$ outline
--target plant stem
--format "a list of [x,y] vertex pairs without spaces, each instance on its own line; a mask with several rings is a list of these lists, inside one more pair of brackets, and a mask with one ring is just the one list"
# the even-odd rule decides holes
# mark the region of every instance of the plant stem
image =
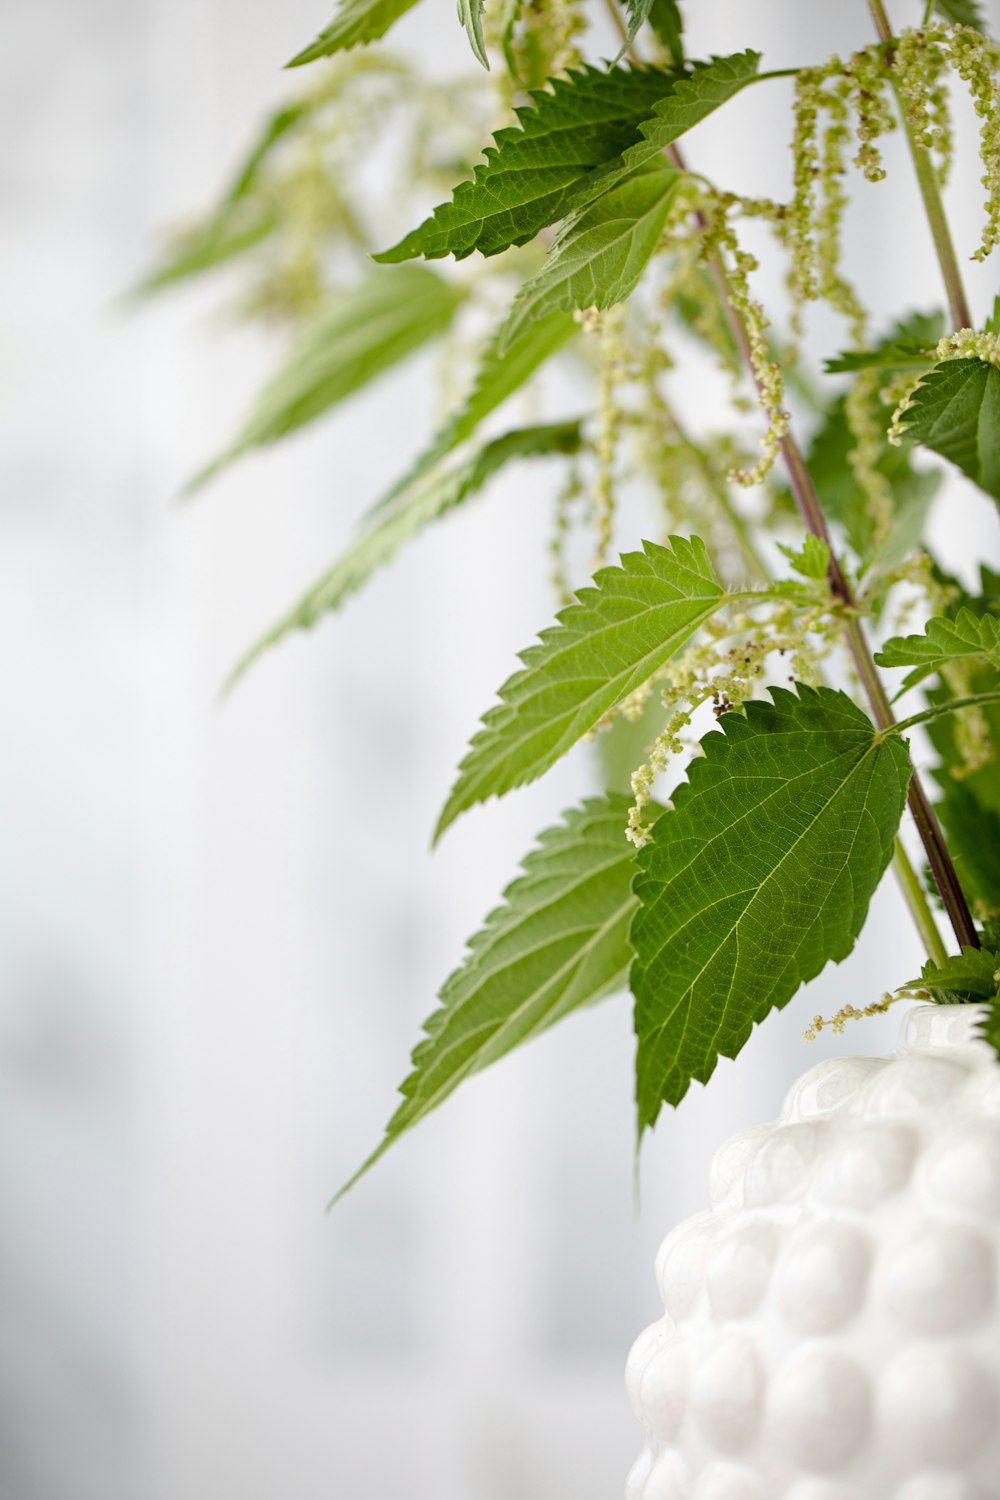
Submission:
[[[954,331],[973,327],[972,319],[953,242],[945,213],[934,165],[928,150],[917,143],[896,78],[890,74],[891,84],[895,95],[946,290]],[[895,38],[883,0],[869,0],[869,7],[879,39],[886,46],[886,61],[891,64]]]
[[967,707],[1000,701],[1000,689],[962,697],[932,706],[902,721],[897,722],[893,727],[891,733],[901,733],[939,717]]
[[[780,439],[780,449],[789,477],[791,491],[805,528],[828,545],[830,557],[828,574],[831,590],[844,608],[843,633],[878,729],[885,731],[894,729],[895,719],[858,615],[858,603],[838,561],[824,514],[800,448],[790,430]],[[978,935],[938,820],[915,769],[909,782],[908,803],[944,906],[960,946],[979,947]],[[760,388],[745,323],[731,301],[727,274],[717,250],[710,255],[709,269],[736,343],[756,385]],[[686,170],[682,155],[675,144],[666,148],[666,155],[680,172]]]
[[901,841],[897,836],[894,847],[893,866],[909,910],[925,947],[928,957],[941,966],[947,961],[947,950],[939,932],[925,894],[922,883]]

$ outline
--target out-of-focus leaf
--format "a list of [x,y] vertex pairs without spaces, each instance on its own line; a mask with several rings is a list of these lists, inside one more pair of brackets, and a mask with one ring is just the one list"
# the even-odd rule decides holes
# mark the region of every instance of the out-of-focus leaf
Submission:
[[333,19],[316,40],[293,57],[287,66],[296,67],[353,47],[360,44],[366,44],[381,38],[418,0],[342,0]]
[[233,460],[253,448],[276,441],[315,419],[448,328],[462,297],[461,290],[425,267],[407,267],[388,272],[374,272],[361,284],[336,296],[301,328],[279,370],[260,393],[231,445],[195,477],[187,489],[197,489]]

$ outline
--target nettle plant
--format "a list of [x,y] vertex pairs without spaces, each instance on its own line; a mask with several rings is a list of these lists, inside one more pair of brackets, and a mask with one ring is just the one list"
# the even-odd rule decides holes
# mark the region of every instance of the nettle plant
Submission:
[[[344,0],[330,27],[293,62],[318,63],[306,88],[269,119],[228,192],[204,220],[179,235],[145,285],[151,291],[238,259],[247,273],[239,310],[291,324],[290,350],[232,443],[196,484],[242,453],[302,428],[422,346],[443,340],[446,394],[439,428],[402,477],[365,514],[353,542],[239,664],[338,608],[416,533],[477,495],[502,468],[543,457],[553,466],[552,570],[560,607],[503,685],[461,763],[436,833],[477,804],[534,781],[582,739],[634,756],[630,788],[588,798],[548,827],[442,989],[376,1158],[471,1075],[568,1014],[628,985],[634,994],[639,1134],[745,1044],[754,1026],[855,945],[878,883],[891,863],[928,955],[922,975],[900,974],[899,994],[981,1006],[983,1032],[1000,1049],[1000,577],[984,565],[974,594],[936,561],[923,540],[943,458],[993,502],[1000,500],[1000,299],[984,323],[972,317],[940,193],[952,160],[951,101],[964,88],[978,117],[985,211],[963,249],[981,261],[1000,241],[1000,54],[972,0],[934,0],[897,34],[880,0],[870,0],[871,40],[852,55],[768,74],[755,51],[690,60],[675,0],[630,0],[624,15],[583,0],[460,0],[459,13],[482,71],[431,84],[402,56],[350,48],[378,41],[416,0]],[[940,268],[946,309],[875,327],[841,263],[842,222],[850,183],[883,178],[883,137],[904,133]],[[748,197],[704,177],[687,158],[684,134],[742,91],[794,78],[788,201]],[[573,362],[591,384],[591,408],[576,418],[497,428],[493,416],[554,361]],[[731,412],[727,429],[694,430],[673,404],[671,370],[706,354],[722,373],[715,411]],[[821,372],[808,370],[796,350],[806,305],[821,299],[840,315],[842,335]],[[786,267],[788,295],[780,337],[755,288],[754,233]],[[640,495],[649,525],[628,539],[619,499]],[[436,198],[440,205],[388,249],[368,257],[388,225],[413,224]],[[918,776],[908,746],[913,730],[928,736],[934,764]],[[612,61],[586,57],[588,35],[610,36],[618,28]],[[908,816],[924,853],[913,863],[899,831]],[[654,801],[657,777],[668,769],[676,782],[670,801]],[[719,724],[697,738],[711,708]]]

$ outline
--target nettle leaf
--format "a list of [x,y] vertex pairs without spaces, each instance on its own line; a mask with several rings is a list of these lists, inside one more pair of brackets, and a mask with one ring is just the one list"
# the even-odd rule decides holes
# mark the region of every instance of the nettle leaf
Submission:
[[678,75],[667,71],[618,65],[605,69],[588,66],[552,81],[551,88],[532,94],[532,103],[516,110],[519,125],[498,130],[471,179],[456,186],[451,202],[440,205],[425,222],[396,245],[374,258],[384,262],[399,262],[420,256],[433,259],[451,254],[460,260],[476,249],[486,257],[531,240],[540,229],[563,217],[570,210],[574,191],[595,168],[609,160],[638,138],[639,123],[648,118],[655,104],[673,90]]
[[483,23],[484,0],[458,0],[458,12],[459,20],[466,32],[474,55],[484,68],[489,69],[489,63],[486,51]]
[[638,1040],[637,1091],[640,1130],[655,1123],[663,1102],[677,1105],[693,1080],[707,1083],[720,1056],[735,1057],[760,1021],[831,961],[842,961],[854,946],[876,887],[891,857],[911,770],[906,746],[897,737],[883,737],[845,693],[799,686],[799,694],[772,687],[772,702],[751,702],[744,713],[725,714],[720,731],[708,734],[684,784],[672,794],[674,809],[656,820],[650,843],[639,853],[635,892],[640,904],[630,932],[636,956],[630,975]]
[[228,206],[176,237],[134,290],[136,296],[146,296],[195,277],[237,258],[262,243],[277,228],[278,220],[273,210],[256,203],[241,203],[235,207]]
[[376,510],[389,503],[402,491],[473,435],[481,422],[527,382],[541,366],[580,331],[572,315],[556,312],[533,322],[520,337],[501,350],[504,323],[483,351],[472,387],[466,398],[444,425],[407,473],[376,506]]
[[806,578],[814,580],[825,579],[829,567],[830,549],[826,542],[809,533],[804,538],[802,547],[798,550],[779,543],[779,549],[788,559],[794,571]]
[[952,24],[969,27],[984,33],[986,32],[986,24],[977,0],[934,0],[934,8],[941,17]]
[[653,0],[626,0],[626,8],[628,17],[627,28],[627,41],[626,46],[632,43],[641,27],[649,19],[653,4]]
[[592,180],[580,193],[581,200],[589,201],[658,156],[668,147],[752,82],[758,70],[760,54],[750,50],[695,65],[687,75],[678,78],[673,90],[658,101],[651,116],[639,126],[640,140],[622,152],[618,161],[595,173]]
[[595,307],[603,309],[625,300],[635,288],[660,239],[667,218],[676,197],[680,174],[664,166],[640,171],[567,220],[539,273],[520,288],[501,336],[501,349],[520,336],[536,320],[557,311]]
[[524,665],[499,689],[501,702],[484,714],[483,727],[474,737],[438,823],[435,838],[466,808],[536,779],[619,702],[648,679],[728,598],[700,539],[672,537],[668,548],[644,541],[643,552],[622,555],[620,567],[602,568],[591,585],[580,590],[575,601],[557,615],[558,624],[543,631],[538,642],[519,654]]
[[933,345],[929,348],[915,340],[890,340],[869,351],[853,351],[845,352],[825,361],[825,371],[832,374],[841,373],[853,373],[869,369],[878,369],[892,372],[929,369],[934,363]]
[[843,352],[825,362],[826,373],[853,373],[868,369],[878,369],[889,373],[900,370],[929,368],[935,362],[934,351],[944,332],[944,317],[940,311],[928,312],[913,312],[898,320],[868,350]]
[[922,378],[905,413],[905,436],[931,449],[950,461],[994,499],[1000,500],[1000,368],[974,357],[958,357],[940,362]]
[[374,570],[391,560],[401,546],[431,521],[446,513],[480,490],[510,460],[575,452],[580,442],[580,422],[563,422],[512,431],[490,442],[448,470],[421,476],[396,494],[393,502],[374,511],[352,544],[277,624],[251,648],[235,669],[228,684],[232,686],[261,654],[294,630],[312,628],[323,615],[338,608],[348,597],[364,585]]
[[279,370],[260,393],[232,444],[190,482],[189,492],[201,486],[234,459],[253,448],[276,441],[312,421],[432,339],[446,331],[462,298],[462,291],[425,267],[405,267],[391,273],[375,273],[352,289],[336,296],[302,327]]
[[425,1024],[426,1036],[413,1053],[413,1071],[402,1087],[404,1100],[387,1126],[384,1140],[342,1191],[346,1191],[403,1134],[434,1110],[463,1080],[535,1036],[566,1015],[624,988],[631,954],[627,930],[636,904],[631,889],[636,857],[624,834],[630,798],[614,794],[587,800],[544,833],[523,864],[523,873],[504,892],[503,902],[470,941],[468,955],[440,991],[440,1005]]
[[993,996],[983,1007],[983,1013],[978,1030],[980,1038],[990,1044],[1000,1059],[1000,996]]
[[333,20],[319,35],[315,41],[290,60],[287,67],[296,67],[381,38],[418,0],[342,0]]
[[[968,779],[954,779],[945,771],[935,774],[942,791],[934,805],[944,832],[961,885],[968,898],[993,911],[1000,911],[1000,815],[994,805],[996,790],[1000,788],[1000,768],[994,758]],[[993,782],[994,795],[991,800],[986,785]]]
[[648,18],[651,26],[661,43],[668,51],[674,66],[680,67],[684,65],[683,22],[676,0],[651,0]]
[[976,616],[969,608],[961,608],[954,618],[936,617],[928,620],[923,634],[890,638],[876,655],[876,662],[882,666],[892,667],[913,666],[914,670],[906,675],[902,691],[908,690],[949,661],[971,656],[982,657],[1000,669],[1000,620],[991,615]]
[[981,948],[964,947],[960,956],[950,956],[942,966],[929,961],[924,967],[919,980],[910,981],[904,988],[924,987],[934,994],[946,994],[959,1000],[992,999],[1000,988],[1000,955]]

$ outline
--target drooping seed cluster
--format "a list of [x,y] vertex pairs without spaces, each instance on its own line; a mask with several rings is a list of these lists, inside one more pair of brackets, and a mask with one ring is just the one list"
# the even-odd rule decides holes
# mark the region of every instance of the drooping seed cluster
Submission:
[[555,597],[560,608],[570,603],[573,596],[569,575],[567,552],[572,526],[572,510],[584,493],[584,484],[579,464],[575,461],[569,469],[565,482],[556,494],[554,505],[553,524],[549,545],[551,564],[550,578]]
[[944,27],[908,29],[899,38],[892,60],[892,72],[911,137],[915,145],[931,153],[934,158],[939,181],[944,184],[950,170],[953,143],[947,73],[949,60],[948,35]]
[[601,319],[601,357],[597,413],[598,429],[596,446],[597,474],[594,492],[594,520],[595,536],[592,569],[596,569],[607,562],[613,536],[615,507],[615,458],[624,418],[622,407],[616,394],[624,380],[627,370],[627,357],[622,335],[624,307],[620,305],[605,312]]
[[841,228],[847,197],[844,186],[853,112],[858,150],[853,160],[871,182],[885,176],[877,140],[895,126],[888,98],[888,80],[876,51],[855,53],[846,64],[836,55],[820,67],[803,70],[797,77],[794,109],[793,154],[793,195],[791,207],[791,285],[796,304],[822,298],[848,319],[854,337],[859,340],[864,328],[864,312],[856,293],[841,270]]
[[885,992],[879,1001],[870,1003],[861,1009],[851,1004],[845,1004],[831,1017],[827,1018],[820,1014],[814,1015],[811,1024],[802,1035],[806,1041],[815,1041],[822,1031],[828,1028],[837,1034],[844,1034],[848,1021],[865,1019],[886,1013],[892,1005],[902,998],[913,998],[913,991],[895,993]]
[[730,304],[745,333],[749,360],[757,390],[757,401],[767,418],[767,428],[760,440],[761,456],[755,466],[735,468],[730,476],[733,482],[749,488],[762,483],[774,464],[789,426],[790,416],[784,407],[784,377],[781,367],[771,355],[766,334],[770,324],[762,305],[751,293],[749,277],[759,268],[756,257],[741,247],[729,219],[729,204],[720,198],[712,202],[706,215],[702,254],[705,259],[717,255],[724,269]]
[[895,92],[914,146],[930,153],[939,180],[944,181],[950,166],[953,142],[948,85],[949,69],[965,83],[980,121],[980,155],[984,171],[986,225],[974,258],[983,260],[1000,240],[1000,46],[972,27],[935,25],[903,31],[890,53],[879,44],[854,53],[846,62],[835,56],[822,66],[801,71],[796,80],[793,142],[793,196],[790,210],[793,294],[799,303],[823,298],[847,317],[857,337],[864,325],[858,298],[840,270],[840,228],[847,199],[843,186],[852,115],[858,149],[853,162],[872,183],[885,177],[880,141],[897,126],[892,106]]
[[883,431],[875,413],[875,405],[879,392],[879,370],[859,371],[845,397],[845,417],[854,442],[847,456],[855,479],[865,499],[867,513],[872,523],[872,543],[873,549],[888,536],[892,526],[894,511],[892,488],[878,466],[883,450]]
[[984,171],[981,182],[986,191],[986,220],[980,245],[973,254],[973,259],[984,260],[1000,240],[1000,45],[972,28],[958,27],[946,32],[951,64],[968,88],[975,111],[980,120],[980,158]]
[[935,25],[905,31],[899,38],[891,62],[891,75],[906,114],[907,123],[915,143],[933,153],[942,181],[947,174],[953,147],[946,79],[948,69],[953,70],[966,86],[980,123],[979,153],[983,169],[982,184],[986,191],[984,208],[986,219],[980,244],[972,258],[983,261],[1000,240],[1000,45],[972,27]]

